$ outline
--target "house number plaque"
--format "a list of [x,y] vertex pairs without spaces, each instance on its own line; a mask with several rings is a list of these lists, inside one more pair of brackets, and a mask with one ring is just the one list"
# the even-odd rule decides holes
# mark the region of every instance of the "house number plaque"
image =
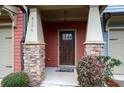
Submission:
[[33,22],[34,18],[32,16],[31,28],[31,32],[33,32]]

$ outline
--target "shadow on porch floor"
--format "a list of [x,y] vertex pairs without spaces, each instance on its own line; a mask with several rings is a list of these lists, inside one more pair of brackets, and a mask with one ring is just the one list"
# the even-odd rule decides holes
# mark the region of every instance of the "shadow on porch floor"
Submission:
[[42,82],[41,87],[73,87],[78,86],[77,75],[76,70],[73,72],[56,72],[57,68],[58,67],[47,67],[45,73],[45,80]]

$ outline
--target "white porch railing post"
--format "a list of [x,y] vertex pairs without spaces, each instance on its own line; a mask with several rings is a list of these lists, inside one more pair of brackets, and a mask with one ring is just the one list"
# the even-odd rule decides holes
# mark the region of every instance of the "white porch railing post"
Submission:
[[90,6],[89,7],[89,13],[88,20],[87,29],[86,40],[84,44],[85,44],[85,55],[101,55],[102,53],[103,44],[104,44],[102,33],[101,24],[99,11],[99,7],[97,6],[92,6],[94,5]]
[[27,26],[27,30],[24,46],[24,51],[23,49],[24,55],[24,70],[27,74],[28,72],[29,80],[29,85],[32,86],[38,86],[40,85],[42,80],[43,80],[45,75],[43,74],[45,74],[44,70],[45,66],[45,60],[44,62],[45,56],[45,46],[43,32],[42,24],[40,16],[40,13],[37,8],[32,8],[34,9],[30,9],[29,21]]

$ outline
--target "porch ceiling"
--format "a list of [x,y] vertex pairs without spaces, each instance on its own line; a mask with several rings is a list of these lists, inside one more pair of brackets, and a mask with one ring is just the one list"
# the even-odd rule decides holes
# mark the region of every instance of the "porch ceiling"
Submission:
[[86,21],[88,17],[89,7],[89,5],[41,5],[39,6],[27,6],[30,8],[37,7],[41,12],[41,16],[44,21],[48,22],[63,21],[65,20],[65,15],[64,11],[66,11],[66,20],[69,21]]
[[46,21],[64,21],[65,19],[65,15],[64,11],[66,11],[66,20],[69,21],[78,21],[87,20],[88,12],[88,6],[51,6],[51,8],[46,8],[48,9],[43,8],[43,10],[41,6],[41,14],[42,18]]

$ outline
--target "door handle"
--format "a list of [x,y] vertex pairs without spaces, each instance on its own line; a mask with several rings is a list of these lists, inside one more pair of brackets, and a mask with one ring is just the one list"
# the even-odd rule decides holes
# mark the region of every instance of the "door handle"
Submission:
[[12,66],[6,66],[6,68],[12,68]]
[[12,37],[5,37],[5,39],[12,39]]
[[119,40],[117,39],[113,39],[115,38],[111,39],[108,40]]

